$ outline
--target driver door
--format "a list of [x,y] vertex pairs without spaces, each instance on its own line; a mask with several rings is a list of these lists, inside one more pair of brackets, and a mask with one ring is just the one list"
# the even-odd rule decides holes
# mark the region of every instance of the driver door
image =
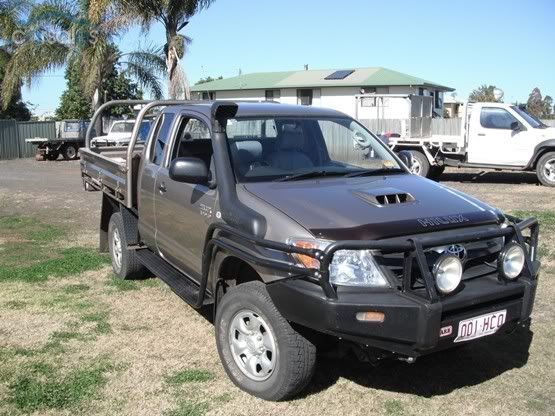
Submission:
[[[471,132],[469,136],[468,158],[468,162],[477,164],[519,166],[524,166],[528,161],[526,152],[524,152],[526,145],[526,129],[509,111],[504,108],[496,107],[482,107],[478,119],[474,117]],[[519,130],[513,130],[512,126],[516,122],[519,126]]]
[[213,218],[216,199],[216,190],[203,185],[184,183],[172,180],[169,176],[169,167],[172,160],[178,157],[193,157],[202,159],[210,169],[212,154],[212,145],[210,132],[206,123],[200,119],[185,113],[180,116],[175,137],[170,146],[165,162],[157,172],[155,188],[156,241],[159,251],[163,257],[177,268],[190,275],[200,275],[202,270],[202,261],[203,247],[208,227]]

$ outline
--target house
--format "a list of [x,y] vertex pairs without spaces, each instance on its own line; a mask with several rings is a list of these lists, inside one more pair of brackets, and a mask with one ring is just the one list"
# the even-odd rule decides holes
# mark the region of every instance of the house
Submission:
[[453,94],[445,96],[444,102],[445,112],[445,117],[454,118],[458,118],[462,117],[464,104],[462,100],[457,99],[456,95]]
[[[444,111],[443,95],[455,89],[410,75],[380,67],[370,67],[354,69],[286,71],[244,74],[238,76],[196,85],[191,88],[194,99],[277,101],[283,103],[329,107],[360,119],[369,118],[410,118],[411,110],[406,97],[415,95],[432,97],[431,101],[434,115],[442,118]],[[388,99],[383,99],[385,94]]]

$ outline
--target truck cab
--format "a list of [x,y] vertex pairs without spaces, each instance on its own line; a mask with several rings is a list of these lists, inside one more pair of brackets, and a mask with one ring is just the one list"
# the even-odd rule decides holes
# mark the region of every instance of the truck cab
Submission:
[[550,140],[555,141],[555,128],[548,127],[535,117],[517,106],[509,104],[497,103],[472,103],[468,109],[467,162],[473,164],[482,164],[499,165],[524,168],[532,164],[537,151],[537,147]]
[[[269,103],[160,101],[147,104],[139,113],[128,148],[85,148],[81,150],[81,174],[86,191],[102,191],[100,249],[111,253],[113,272],[122,279],[141,278],[154,274],[167,283],[178,296],[195,308],[208,308],[214,319],[216,343],[221,362],[230,379],[242,389],[265,400],[281,400],[295,396],[310,383],[315,367],[318,347],[340,344],[373,362],[386,357],[412,362],[419,357],[508,331],[529,329],[539,270],[537,251],[539,227],[536,219],[516,219],[472,197],[410,173],[410,159],[397,157],[384,143],[354,119],[330,109]],[[138,144],[140,122],[155,107],[163,107],[145,144]]]
[[[555,187],[555,128],[547,126],[534,116],[518,106],[497,102],[466,102],[460,119],[459,134],[450,135],[440,134],[433,134],[428,137],[414,137],[409,134],[388,140],[394,151],[412,150],[414,159],[413,172],[436,180],[447,166],[463,168],[521,171],[535,171],[540,183],[550,187]],[[418,124],[415,120],[411,120],[411,124]]]
[[[123,147],[128,145],[132,135],[133,129],[135,125],[135,119],[127,119],[125,120],[117,120],[113,121],[107,134],[107,135],[95,137],[91,141],[91,146],[97,147],[104,146],[118,146]],[[139,135],[139,141],[144,142],[150,130],[151,124],[151,120],[144,120],[141,124]]]

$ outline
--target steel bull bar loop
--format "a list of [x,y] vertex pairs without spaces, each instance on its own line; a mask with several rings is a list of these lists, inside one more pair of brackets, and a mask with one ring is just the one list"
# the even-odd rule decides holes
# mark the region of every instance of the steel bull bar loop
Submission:
[[[337,299],[337,292],[330,280],[329,268],[335,253],[340,250],[377,250],[384,254],[393,253],[403,253],[404,257],[403,278],[401,286],[403,292],[411,292],[417,296],[423,297],[411,290],[413,264],[415,259],[425,284],[427,299],[430,303],[436,303],[441,299],[437,291],[425,254],[425,249],[447,245],[503,237],[508,238],[507,243],[514,240],[522,246],[526,253],[526,262],[523,276],[530,279],[535,279],[538,266],[535,260],[537,249],[539,230],[538,220],[532,218],[521,221],[513,217],[506,217],[512,222],[507,227],[479,232],[467,232],[461,231],[450,237],[397,238],[374,241],[362,241],[356,240],[338,241],[331,244],[324,250],[301,248],[283,243],[267,240],[239,230],[224,223],[215,223],[210,226],[204,246],[209,249],[203,264],[203,274],[201,282],[201,297],[206,287],[212,250],[218,247],[232,253],[242,259],[264,267],[269,267],[289,273],[294,277],[304,277],[320,285],[328,299]],[[246,250],[232,239],[240,239],[250,243],[257,247],[288,254],[301,254],[318,260],[320,265],[319,269],[308,269],[298,265],[296,261],[283,261],[258,253]],[[530,228],[530,237],[524,237],[522,233]]]

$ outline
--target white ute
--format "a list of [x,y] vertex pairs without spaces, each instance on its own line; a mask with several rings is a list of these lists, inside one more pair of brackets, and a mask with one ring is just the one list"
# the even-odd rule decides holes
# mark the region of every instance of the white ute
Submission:
[[[91,141],[91,147],[116,146],[128,146],[136,120],[134,119],[129,119],[127,120],[117,120],[113,122],[107,135],[94,138]],[[144,120],[141,125],[138,142],[144,142],[148,134],[151,124],[151,120]]]
[[535,171],[539,180],[544,186],[555,187],[555,128],[549,127],[523,109],[514,105],[495,102],[467,102],[464,106],[461,122],[461,135],[434,135],[417,138],[407,137],[389,138],[389,144],[394,151],[412,150],[414,162],[413,172],[425,176],[435,178],[440,176],[446,166],[472,168],[521,171]]

